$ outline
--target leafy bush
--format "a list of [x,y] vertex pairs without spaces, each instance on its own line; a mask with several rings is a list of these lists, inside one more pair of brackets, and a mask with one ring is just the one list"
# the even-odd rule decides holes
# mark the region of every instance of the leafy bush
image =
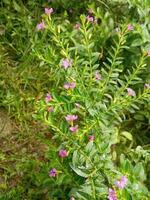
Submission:
[[[149,189],[149,160],[150,156],[149,147],[149,129],[150,119],[149,112],[150,88],[149,65],[150,61],[149,28],[149,1],[129,0],[125,1],[121,0],[95,0],[95,4],[91,0],[77,1],[60,0],[52,1],[14,1],[2,0],[1,4],[0,47],[0,54],[1,78],[0,84],[1,92],[1,106],[7,108],[11,114],[22,124],[21,128],[27,132],[24,136],[21,129],[21,142],[24,137],[25,143],[30,143],[32,133],[38,147],[33,154],[40,154],[30,156],[21,151],[25,158],[12,156],[8,162],[14,161],[15,170],[4,165],[6,160],[4,153],[0,154],[6,184],[0,184],[0,188],[5,189],[0,196],[0,199],[48,199],[52,200],[63,199],[109,199],[113,200],[120,199],[148,200],[150,196]],[[7,187],[9,179],[14,179],[20,177],[18,183],[14,186]],[[49,128],[48,133],[38,127],[39,123]],[[47,147],[40,149],[38,140]],[[31,130],[34,123],[37,129]],[[46,6],[45,13],[42,12]]]
[[[49,86],[49,90],[45,98],[37,101],[35,118],[42,121],[49,126],[54,140],[53,142],[48,141],[49,149],[45,155],[50,161],[50,172],[49,176],[53,178],[55,184],[61,188],[65,185],[70,191],[68,195],[78,199],[105,199],[110,198],[117,199],[148,199],[149,193],[144,184],[146,180],[145,170],[147,165],[147,161],[135,162],[133,158],[129,160],[125,154],[131,151],[132,142],[133,138],[131,132],[121,130],[121,124],[128,119],[129,113],[134,113],[149,102],[149,84],[142,85],[143,81],[140,76],[147,67],[146,62],[149,56],[149,52],[139,47],[135,48],[138,55],[131,61],[126,69],[126,56],[130,51],[130,38],[140,35],[137,25],[128,24],[124,23],[115,29],[113,21],[107,12],[104,16],[99,26],[97,19],[102,15],[100,8],[91,8],[89,16],[81,15],[80,20],[76,25],[73,25],[67,20],[62,23],[51,14],[47,13],[43,15],[43,20],[38,26],[39,31],[33,51],[36,56],[41,60],[41,67],[47,65],[49,68],[49,74],[51,82]],[[124,184],[124,186],[116,185],[117,179],[120,184]],[[56,147],[53,154],[51,145]],[[50,181],[48,177],[45,181]],[[120,143],[121,147],[117,149]],[[109,48],[107,43],[109,40]],[[40,38],[43,38],[42,43]]]

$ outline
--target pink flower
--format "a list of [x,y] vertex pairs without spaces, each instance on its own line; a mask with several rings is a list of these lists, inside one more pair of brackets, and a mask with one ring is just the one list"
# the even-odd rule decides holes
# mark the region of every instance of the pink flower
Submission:
[[146,89],[150,89],[150,84],[148,83],[146,83],[145,86]]
[[89,15],[86,17],[86,18],[88,22],[92,22],[90,23],[94,22],[94,17],[93,17]]
[[53,14],[53,8],[45,8],[45,14],[50,15],[52,12]]
[[53,107],[48,107],[47,111],[48,109],[48,112],[53,112],[54,111]]
[[63,158],[67,157],[68,156],[68,152],[66,150],[62,149],[59,151],[59,156]]
[[97,80],[101,80],[102,79],[101,75],[97,70],[95,74],[95,79]]
[[71,122],[72,122],[78,119],[78,116],[76,115],[68,115],[65,117],[66,121]]
[[76,126],[73,126],[69,128],[71,132],[76,133],[78,130],[78,125],[74,125]]
[[48,93],[47,92],[45,99],[46,103],[50,102],[52,99],[51,95]]
[[127,30],[130,31],[134,30],[134,29],[133,25],[129,24],[128,23]]
[[63,59],[61,65],[62,63],[62,68],[63,66],[65,70],[66,69],[72,66],[72,61],[68,59]]
[[79,30],[80,28],[80,24],[78,23],[76,23],[74,27],[74,28]]
[[38,24],[37,23],[37,28],[38,30],[42,30],[45,29],[45,25],[44,21],[42,22]]
[[89,9],[88,12],[89,14],[93,14],[93,10],[91,9]]
[[50,178],[51,177],[55,177],[57,174],[57,170],[54,168],[52,168],[49,173]]
[[113,189],[109,188],[109,192],[108,199],[111,200],[117,200],[117,198],[116,193]]
[[71,82],[73,83],[65,83],[64,86],[65,89],[74,89],[76,86],[76,82]]
[[88,141],[94,141],[95,138],[94,135],[89,135],[88,139],[90,140]]
[[147,55],[150,56],[150,50],[148,50]]
[[130,88],[127,88],[128,96],[136,96],[136,94],[134,90]]
[[126,177],[127,176],[123,176],[119,179],[121,180],[116,181],[115,185],[117,185],[115,186],[121,189],[125,188],[126,184],[127,186],[127,181],[128,181]]

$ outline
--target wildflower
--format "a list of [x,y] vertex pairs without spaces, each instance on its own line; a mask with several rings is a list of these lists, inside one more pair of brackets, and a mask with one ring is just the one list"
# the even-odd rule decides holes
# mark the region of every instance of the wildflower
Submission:
[[95,79],[97,80],[101,80],[102,79],[101,75],[97,70],[95,74]]
[[117,198],[116,193],[113,189],[109,188],[109,192],[108,199],[111,200],[117,200]]
[[150,50],[148,50],[147,55],[150,56]]
[[59,156],[63,158],[68,156],[68,152],[66,150],[62,149],[59,151]]
[[43,30],[45,28],[45,24],[43,20],[41,23],[37,24],[37,29],[39,30]]
[[49,173],[50,178],[51,177],[55,177],[57,174],[57,170],[54,168],[52,168]]
[[69,68],[70,66],[71,68],[72,62],[72,61],[68,59],[63,59],[62,61],[62,65],[64,68],[65,69]]
[[72,122],[78,119],[78,116],[76,115],[68,115],[65,117],[66,121],[71,122]]
[[88,139],[90,140],[88,141],[94,141],[95,138],[94,135],[89,135]]
[[80,24],[78,23],[76,23],[74,27],[74,28],[79,30],[80,28]]
[[121,180],[116,181],[115,185],[117,185],[115,186],[121,189],[123,189],[127,184],[127,180],[126,176],[123,176],[119,179]]
[[49,15],[53,13],[53,8],[45,8],[45,14]]
[[78,130],[78,125],[74,125],[76,126],[72,126],[69,128],[71,132],[76,133]]
[[48,107],[47,111],[48,109],[48,112],[53,112],[54,111],[53,107]]
[[93,14],[93,10],[91,9],[89,9],[88,12],[89,14]]
[[76,82],[71,82],[73,83],[65,83],[64,86],[65,89],[74,89],[76,86]]
[[127,29],[129,31],[131,31],[135,28],[130,24],[128,24]]
[[47,92],[45,99],[46,103],[47,103],[52,100],[52,98],[50,94],[48,93]]
[[94,17],[88,15],[86,18],[88,22],[92,22],[90,23],[94,22]]
[[150,89],[150,84],[148,83],[146,83],[145,86],[146,89]]
[[127,88],[128,96],[135,96],[136,94],[134,90],[130,88]]

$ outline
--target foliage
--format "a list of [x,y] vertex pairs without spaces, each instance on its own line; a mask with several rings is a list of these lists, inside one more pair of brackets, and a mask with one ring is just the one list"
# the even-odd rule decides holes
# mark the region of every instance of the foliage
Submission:
[[[0,15],[2,21],[0,27],[1,41],[1,51],[0,55],[1,75],[0,87],[1,91],[1,106],[6,108],[9,112],[21,125],[21,131],[28,133],[23,136],[28,138],[29,143],[33,133],[34,140],[44,144],[46,148],[42,148],[37,151],[39,155],[31,156],[33,152],[27,153],[26,158],[16,162],[20,159],[14,157],[11,161],[15,162],[16,171],[5,167],[6,158],[4,152],[0,154],[5,179],[9,181],[9,177],[19,176],[21,181],[13,187],[7,188],[7,183],[0,185],[5,191],[1,193],[0,199],[84,199],[108,199],[111,188],[118,199],[148,200],[150,196],[149,189],[149,160],[150,156],[148,135],[150,122],[149,109],[150,96],[149,57],[149,1],[128,0],[124,1],[120,0],[106,1],[101,0],[91,1],[63,1],[59,0],[50,2],[40,1],[14,1],[2,0],[1,5],[2,11]],[[124,177],[128,180],[122,189],[115,183]],[[43,12],[44,7],[53,7],[54,11],[49,14]],[[33,123],[37,126],[37,130],[31,127]],[[46,127],[43,131],[42,127]],[[40,150],[42,154],[40,158]]]

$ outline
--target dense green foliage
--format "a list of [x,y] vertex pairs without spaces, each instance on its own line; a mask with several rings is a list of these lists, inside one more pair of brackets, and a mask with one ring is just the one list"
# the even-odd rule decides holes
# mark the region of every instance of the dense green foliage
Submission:
[[[0,137],[2,146],[0,154],[0,199],[6,200],[12,199],[16,200],[25,199],[46,200],[69,199],[102,200],[106,199],[113,200],[150,200],[150,141],[149,137],[150,129],[150,71],[149,67],[150,61],[150,0],[144,0],[85,0],[81,1],[75,0],[32,1],[2,0],[0,4],[0,82],[0,99],[1,109],[7,111],[15,127],[11,133],[6,136],[2,129]],[[52,8],[54,9],[43,12],[45,8]]]

